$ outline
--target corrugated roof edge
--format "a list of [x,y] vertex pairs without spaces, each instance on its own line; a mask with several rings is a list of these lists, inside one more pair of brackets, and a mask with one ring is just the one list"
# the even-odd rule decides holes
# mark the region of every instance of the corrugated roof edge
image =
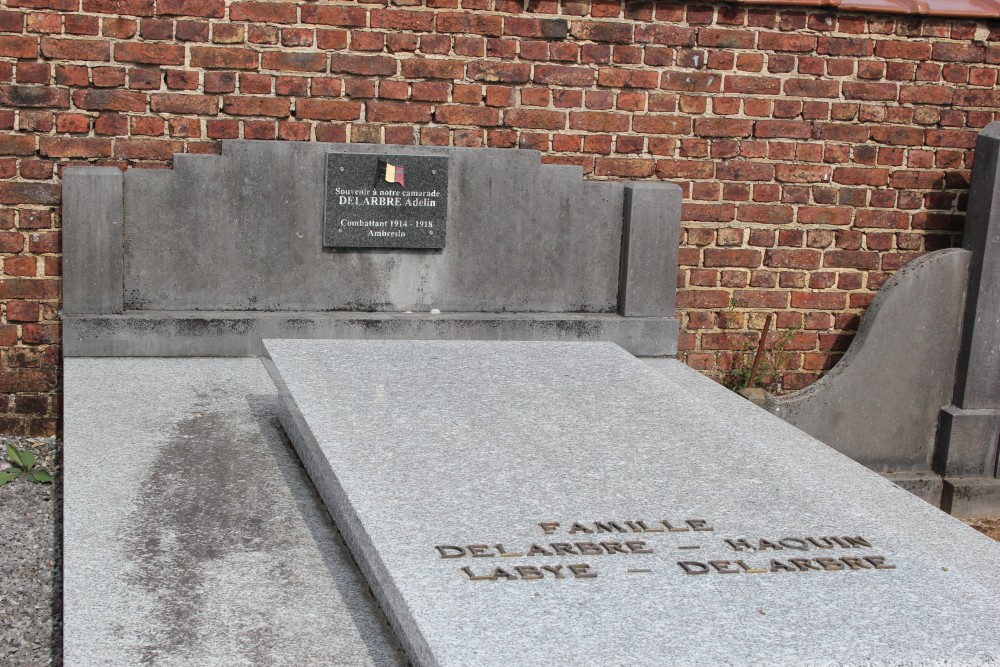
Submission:
[[732,0],[740,4],[812,7],[822,7],[847,11],[901,14],[922,16],[955,17],[983,19],[1000,18],[1000,1],[996,0]]

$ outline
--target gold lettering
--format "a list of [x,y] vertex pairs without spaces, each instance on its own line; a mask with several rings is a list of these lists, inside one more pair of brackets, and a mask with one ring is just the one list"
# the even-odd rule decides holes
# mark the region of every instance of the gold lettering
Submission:
[[603,555],[604,553],[601,548],[597,544],[590,542],[577,542],[575,545],[579,551],[580,555]]
[[541,569],[552,573],[556,579],[562,579],[566,577],[559,571],[563,569],[563,565],[542,565]]
[[532,544],[530,548],[527,553],[528,556],[533,556],[538,555],[549,556],[553,555],[551,552],[536,544]]
[[873,565],[877,569],[896,569],[895,565],[885,563],[885,558],[881,556],[870,556],[863,559],[867,561]]
[[460,546],[445,545],[441,545],[434,548],[439,552],[441,558],[458,558],[467,554],[464,548]]
[[523,580],[531,580],[542,579],[544,576],[542,572],[536,567],[532,566],[517,566],[514,568]]
[[730,561],[726,560],[714,560],[709,562],[709,565],[715,568],[720,574],[739,573],[740,570],[730,567]]
[[566,567],[574,574],[576,578],[594,578],[598,576],[598,573],[590,571],[590,565],[586,564],[571,564]]
[[555,533],[560,524],[557,522],[542,522],[538,524],[543,530],[546,535]]
[[489,551],[489,546],[484,544],[472,544],[470,545],[466,545],[469,555],[473,557],[491,557],[495,555]]
[[653,553],[653,550],[650,548],[646,548],[646,541],[626,541],[625,544],[634,554],[646,554]]

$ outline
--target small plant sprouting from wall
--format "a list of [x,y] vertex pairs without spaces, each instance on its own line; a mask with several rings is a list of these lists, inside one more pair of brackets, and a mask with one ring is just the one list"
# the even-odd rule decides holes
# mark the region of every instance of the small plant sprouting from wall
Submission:
[[[802,324],[782,329],[776,329],[772,334],[764,333],[768,340],[764,341],[763,349],[756,373],[753,378],[752,386],[763,389],[773,394],[782,393],[785,368],[791,354],[790,345],[795,336],[802,331]],[[722,379],[724,386],[736,392],[751,387],[751,376],[753,372],[753,365],[757,346],[746,343],[742,349],[734,353],[732,366],[725,373]],[[736,305],[732,300],[726,312],[732,312]]]
[[22,475],[30,482],[47,484],[53,481],[51,474],[44,468],[36,467],[36,457],[29,449],[19,450],[13,444],[8,444],[6,448],[7,456],[11,463],[9,468],[0,471],[0,487],[15,480]]

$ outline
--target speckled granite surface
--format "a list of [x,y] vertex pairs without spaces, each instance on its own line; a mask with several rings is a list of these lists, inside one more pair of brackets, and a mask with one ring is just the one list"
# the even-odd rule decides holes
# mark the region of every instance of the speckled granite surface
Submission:
[[991,565],[1000,559],[1000,545],[674,361],[652,368],[610,344],[327,341],[267,341],[269,368],[288,404],[282,421],[416,665],[921,665],[994,664],[1000,661],[1000,577]]

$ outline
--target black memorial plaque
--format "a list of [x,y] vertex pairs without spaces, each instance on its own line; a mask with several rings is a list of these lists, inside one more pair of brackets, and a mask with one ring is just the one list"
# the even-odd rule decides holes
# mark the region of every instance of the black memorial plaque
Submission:
[[426,155],[391,155],[344,153],[328,153],[326,169],[326,199],[324,225],[324,246],[336,248],[443,248],[445,244],[448,188],[448,157]]

